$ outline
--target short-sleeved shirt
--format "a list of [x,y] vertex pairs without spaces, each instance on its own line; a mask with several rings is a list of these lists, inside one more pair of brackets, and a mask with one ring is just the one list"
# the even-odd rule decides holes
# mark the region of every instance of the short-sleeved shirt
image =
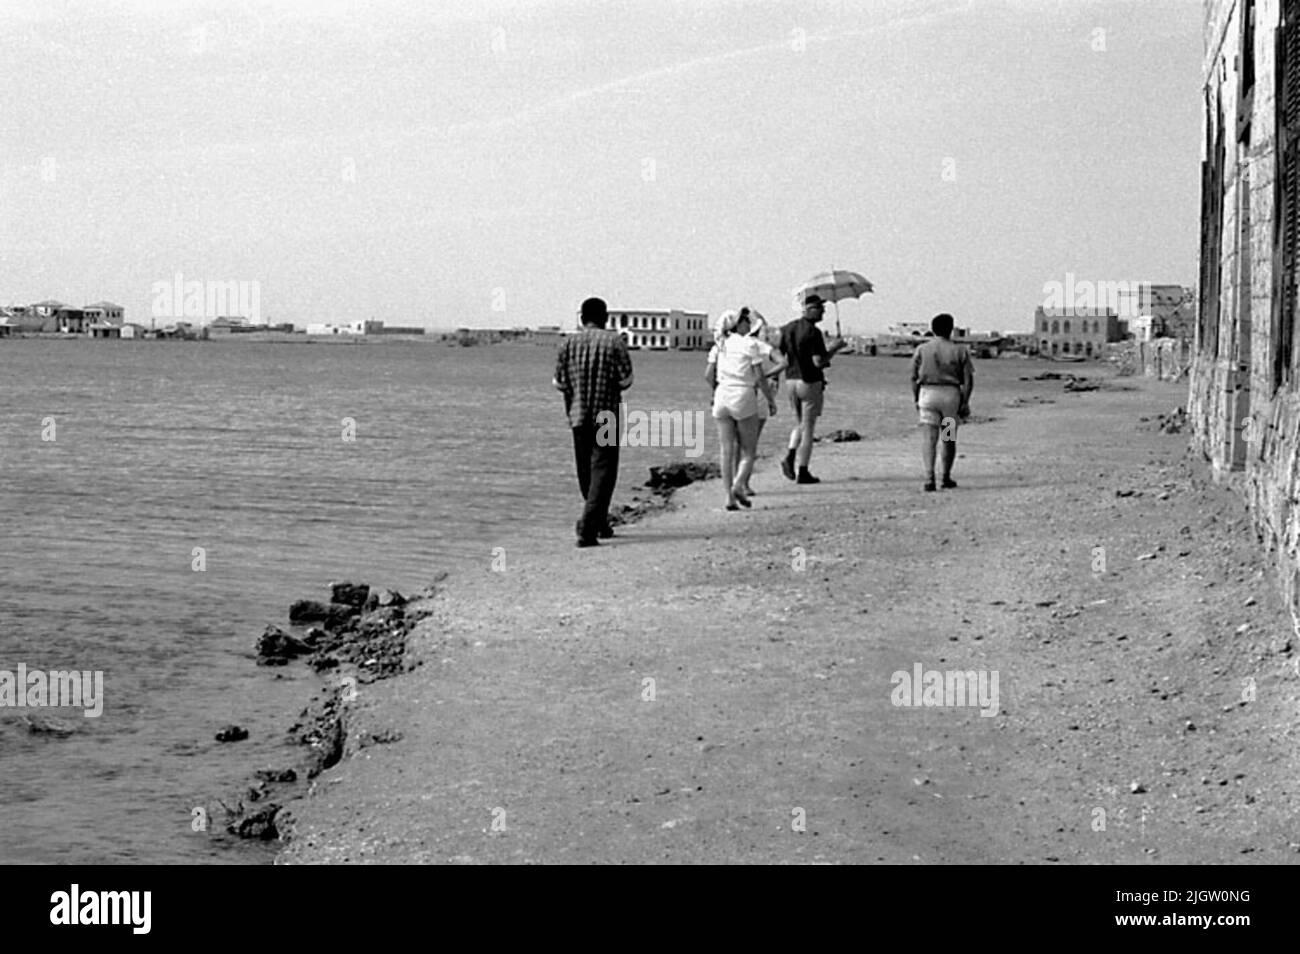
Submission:
[[732,334],[724,338],[721,347],[716,344],[710,354],[710,361],[717,363],[716,379],[719,387],[726,385],[741,386],[753,388],[757,386],[759,373],[755,368],[761,368],[765,357],[762,343],[751,337]]
[[[783,364],[779,362],[776,356],[776,349],[759,338],[752,336],[747,336],[755,342],[755,346],[762,358],[762,362],[758,367],[762,376],[767,377],[777,374],[783,368]],[[707,360],[708,364],[716,364],[719,352],[718,346],[716,344],[711,347]]]
[[584,327],[579,333],[566,337],[559,347],[554,378],[565,397],[566,412],[571,428],[598,424],[597,415],[603,411],[618,411],[622,392],[620,383],[632,374],[632,363],[625,341],[620,334],[612,330]]
[[825,364],[829,357],[821,331],[814,323],[805,318],[801,318],[782,326],[779,348],[788,362],[786,373],[787,378],[802,380],[810,384],[825,380],[822,369],[816,366],[812,360],[814,356],[820,356]]
[[973,378],[973,370],[967,348],[944,338],[935,337],[917,347],[912,360],[912,382],[921,385],[950,385],[965,388]]

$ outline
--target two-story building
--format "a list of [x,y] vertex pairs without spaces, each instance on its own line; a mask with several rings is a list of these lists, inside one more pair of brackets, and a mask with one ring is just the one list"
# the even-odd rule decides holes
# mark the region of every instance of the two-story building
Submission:
[[1034,327],[1037,338],[1039,354],[1046,356],[1066,355],[1087,357],[1100,356],[1105,344],[1123,339],[1127,330],[1115,312],[1108,308],[1082,308],[1068,307],[1053,309],[1037,306],[1034,317]]
[[607,327],[622,334],[630,348],[645,348],[655,350],[707,350],[712,344],[712,333],[708,326],[708,313],[671,309],[610,309]]
[[88,322],[92,324],[108,324],[120,326],[124,320],[124,309],[119,305],[106,301],[100,301],[85,306],[81,309],[85,315]]

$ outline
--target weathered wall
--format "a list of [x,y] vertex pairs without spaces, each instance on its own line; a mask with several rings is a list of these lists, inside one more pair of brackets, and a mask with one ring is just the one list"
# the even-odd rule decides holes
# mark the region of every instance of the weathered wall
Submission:
[[1191,363],[1193,351],[1192,341],[1183,339],[1159,338],[1149,342],[1136,342],[1137,366],[1145,376],[1171,381],[1182,380],[1188,373]]
[[[1193,445],[1208,457],[1217,478],[1237,485],[1245,498],[1261,541],[1275,557],[1280,586],[1293,609],[1300,605],[1300,400],[1296,385],[1300,369],[1292,369],[1290,380],[1274,388],[1274,252],[1276,153],[1276,42],[1281,0],[1257,0],[1254,43],[1255,78],[1249,144],[1237,141],[1241,0],[1209,0],[1206,5],[1204,78],[1207,90],[1221,97],[1225,130],[1224,206],[1220,261],[1221,290],[1218,318],[1206,340],[1195,343],[1188,408],[1193,425]],[[1214,129],[1205,130],[1205,150],[1212,148]]]

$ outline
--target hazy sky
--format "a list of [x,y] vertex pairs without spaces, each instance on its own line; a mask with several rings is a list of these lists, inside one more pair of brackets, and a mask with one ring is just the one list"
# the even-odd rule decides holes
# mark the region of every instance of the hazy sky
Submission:
[[791,315],[790,289],[830,265],[863,272],[877,293],[841,307],[846,331],[871,332],[946,310],[974,328],[1027,329],[1046,282],[1143,280],[1189,284],[1195,280],[1199,206],[1201,3],[1196,0],[908,0],[904,2],[669,2],[657,0],[201,3],[0,1],[0,303],[116,301],[147,324],[155,281],[259,281],[263,316],[298,323],[367,317],[431,327],[572,324],[580,300],[598,294],[614,307],[677,307],[717,312],[748,302],[776,319]]

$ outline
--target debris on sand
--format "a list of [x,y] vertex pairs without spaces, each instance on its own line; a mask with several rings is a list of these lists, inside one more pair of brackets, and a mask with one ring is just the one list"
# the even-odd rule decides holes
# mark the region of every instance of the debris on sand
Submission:
[[21,720],[25,725],[29,733],[36,735],[42,735],[54,738],[66,738],[74,734],[76,730],[75,726],[67,721],[49,716],[32,714],[22,716]]
[[686,462],[677,462],[672,464],[650,468],[650,478],[643,486],[655,491],[671,490],[686,486],[695,481],[717,478],[721,476],[721,469],[717,462],[711,461],[706,463]]
[[1025,381],[1044,381],[1067,380],[1074,380],[1077,376],[1070,373],[1066,373],[1051,371],[1046,371],[1032,376],[1021,376],[1018,380]]
[[611,527],[634,523],[650,514],[670,509],[672,496],[675,491],[697,481],[719,478],[721,474],[720,465],[715,461],[704,463],[686,461],[650,468],[650,479],[643,485],[651,491],[647,497],[634,495],[631,503],[611,508],[609,512],[609,523]]
[[827,434],[815,437],[814,441],[818,443],[823,441],[831,443],[856,442],[861,440],[861,435],[857,432],[851,429],[838,429]]
[[1180,406],[1170,414],[1161,414],[1156,418],[1158,431],[1167,434],[1180,434],[1188,424],[1187,414],[1184,407]]

